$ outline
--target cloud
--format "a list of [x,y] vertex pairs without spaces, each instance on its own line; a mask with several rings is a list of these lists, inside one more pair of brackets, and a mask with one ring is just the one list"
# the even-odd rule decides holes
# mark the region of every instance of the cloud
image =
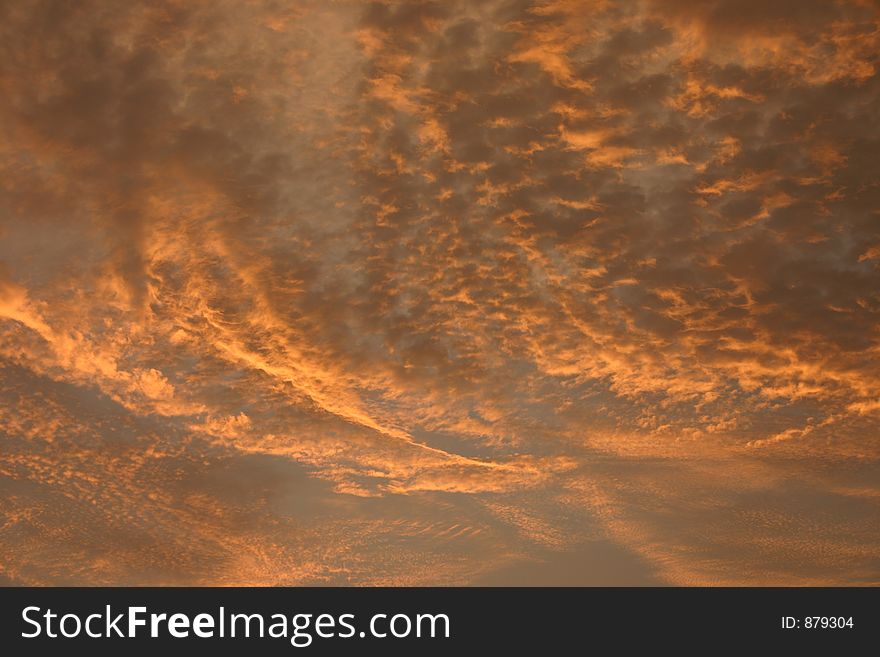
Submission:
[[[599,554],[651,583],[871,583],[877,571],[866,546],[876,537],[876,484],[860,474],[877,464],[878,317],[877,135],[877,6],[868,2],[485,2],[304,2],[289,10],[268,2],[118,4],[98,0],[74,5],[22,0],[3,5],[0,77],[0,355],[4,409],[3,482],[15,501],[3,517],[3,548],[24,555],[0,576],[25,583],[463,583],[492,580],[516,569],[552,579],[555,564]],[[807,506],[841,509],[823,525],[808,521]],[[119,558],[89,541],[103,534]]]

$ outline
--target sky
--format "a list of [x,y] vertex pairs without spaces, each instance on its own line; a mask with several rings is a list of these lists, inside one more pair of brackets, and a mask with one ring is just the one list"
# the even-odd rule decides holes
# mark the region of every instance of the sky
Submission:
[[23,585],[879,585],[880,570],[880,4],[872,0],[759,0],[211,1],[11,0],[0,4],[0,583]]

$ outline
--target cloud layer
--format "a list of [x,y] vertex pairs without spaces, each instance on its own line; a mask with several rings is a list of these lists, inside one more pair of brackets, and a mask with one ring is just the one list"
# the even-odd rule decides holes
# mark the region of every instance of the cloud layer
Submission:
[[128,3],[15,0],[0,7],[0,488],[0,579],[23,584],[282,584],[315,583],[394,584],[503,583],[880,584],[880,221],[879,14],[876,2],[635,1],[189,2]]

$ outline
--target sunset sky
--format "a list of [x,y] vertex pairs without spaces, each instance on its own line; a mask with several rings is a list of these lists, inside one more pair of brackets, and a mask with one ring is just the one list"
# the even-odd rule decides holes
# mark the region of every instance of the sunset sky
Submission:
[[522,584],[624,585],[878,585],[880,581],[880,6],[875,0],[212,1],[10,0],[0,3],[0,584],[405,585]]

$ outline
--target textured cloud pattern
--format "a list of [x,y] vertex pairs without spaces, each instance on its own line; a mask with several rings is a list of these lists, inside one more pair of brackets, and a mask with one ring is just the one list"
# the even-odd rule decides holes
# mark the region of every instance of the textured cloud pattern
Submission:
[[12,0],[0,6],[0,581],[15,584],[880,584],[880,6],[869,0],[550,0],[156,2]]

